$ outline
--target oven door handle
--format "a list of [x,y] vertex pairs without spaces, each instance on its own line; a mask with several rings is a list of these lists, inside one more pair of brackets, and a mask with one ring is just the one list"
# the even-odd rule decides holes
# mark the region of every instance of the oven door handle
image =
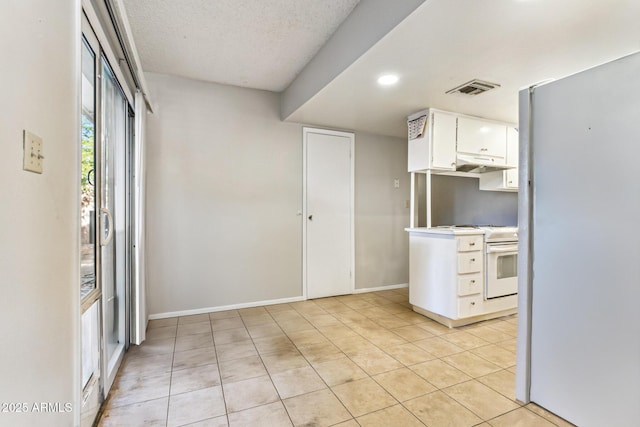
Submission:
[[518,249],[518,245],[514,245],[487,245],[487,253],[504,253],[513,252],[517,253]]

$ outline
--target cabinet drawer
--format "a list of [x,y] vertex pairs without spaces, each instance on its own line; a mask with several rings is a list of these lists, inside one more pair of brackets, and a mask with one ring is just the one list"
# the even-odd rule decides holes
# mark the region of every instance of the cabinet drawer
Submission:
[[476,252],[458,253],[458,273],[462,274],[482,272],[483,254],[480,250]]
[[475,295],[471,296],[462,297],[458,298],[458,315],[460,318],[476,316],[477,315],[483,314],[483,300],[482,295]]
[[461,237],[457,238],[457,248],[458,252],[477,251],[482,250],[483,240],[483,235],[479,235],[475,236],[469,236]]
[[472,275],[467,275],[458,277],[458,295],[463,296],[477,294],[481,293],[483,288],[483,284],[482,275],[478,274],[474,274]]

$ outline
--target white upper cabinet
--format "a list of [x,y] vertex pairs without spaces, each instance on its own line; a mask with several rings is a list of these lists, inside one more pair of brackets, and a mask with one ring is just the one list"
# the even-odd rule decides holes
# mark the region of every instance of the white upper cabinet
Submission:
[[505,183],[507,188],[517,191],[518,187],[518,175],[519,153],[519,137],[518,130],[509,126],[507,129],[507,165],[513,167],[513,169],[508,169],[505,173]]
[[[487,174],[489,170],[504,169],[510,166],[517,167],[517,131],[508,124],[430,108],[408,116],[408,172],[417,172],[447,173],[454,172],[461,173],[474,172],[481,175]],[[507,144],[513,145],[512,153],[508,153]],[[516,142],[514,146],[509,140]]]
[[504,125],[473,118],[459,116],[457,124],[457,152],[483,157],[489,156],[495,158],[495,164],[506,164],[506,149],[507,127]]
[[489,191],[509,191],[513,192],[518,191],[518,171],[519,149],[519,140],[518,129],[511,127],[507,127],[506,160],[506,164],[513,168],[502,171],[499,171],[481,174],[479,184],[479,189]]
[[429,109],[412,115],[408,119],[409,130],[408,157],[408,172],[430,170],[455,171],[456,167],[456,114]]
[[507,152],[506,155],[507,165],[516,168],[518,167],[519,157],[519,134],[517,129],[513,127],[507,127],[507,141],[506,148]]
[[434,169],[451,170],[455,170],[456,166],[456,117],[450,114],[434,111],[431,116],[432,118],[432,139],[433,141],[431,153],[431,167]]

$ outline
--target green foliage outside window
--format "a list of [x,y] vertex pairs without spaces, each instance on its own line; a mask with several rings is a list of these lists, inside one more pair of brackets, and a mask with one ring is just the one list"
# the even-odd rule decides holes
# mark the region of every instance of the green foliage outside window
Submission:
[[83,208],[91,207],[93,204],[94,193],[95,173],[94,169],[95,165],[94,154],[94,125],[84,114],[82,117],[82,131],[81,154],[81,190],[82,198],[81,202]]

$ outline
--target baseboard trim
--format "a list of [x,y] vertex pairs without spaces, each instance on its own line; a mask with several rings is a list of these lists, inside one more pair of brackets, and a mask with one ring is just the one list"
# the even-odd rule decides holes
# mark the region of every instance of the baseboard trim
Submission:
[[[238,309],[251,308],[261,306],[289,303],[303,301],[307,299],[303,296],[296,297],[293,297],[280,299],[260,301],[222,306],[212,307],[208,307],[197,309],[158,313],[149,315],[148,320],[154,320],[182,316],[210,313],[229,310]],[[377,287],[354,289],[353,293],[356,294],[406,288],[408,287],[408,283],[402,284],[390,285]]]
[[406,288],[409,286],[407,282],[403,284],[389,285],[385,286],[366,288],[362,288],[356,289],[354,290],[354,294],[366,293],[371,292],[390,290]]
[[225,306],[209,307],[203,308],[170,312],[158,313],[149,315],[149,320],[153,320],[174,317],[210,313],[229,310],[238,309],[251,308],[260,306],[280,304],[303,301],[306,299],[302,296],[295,297],[271,300],[259,301],[247,303],[235,304]]

